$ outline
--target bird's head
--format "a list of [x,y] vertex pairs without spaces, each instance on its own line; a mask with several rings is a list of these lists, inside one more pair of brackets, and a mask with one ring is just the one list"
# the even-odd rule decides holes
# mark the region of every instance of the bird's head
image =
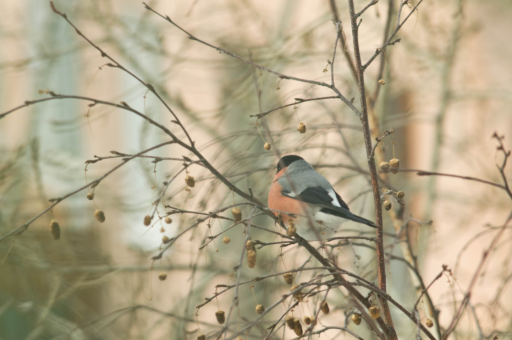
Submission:
[[291,164],[296,161],[301,160],[303,160],[303,158],[299,156],[295,155],[288,155],[283,157],[282,157],[277,164],[276,169],[276,174],[280,172],[281,170],[286,168]]

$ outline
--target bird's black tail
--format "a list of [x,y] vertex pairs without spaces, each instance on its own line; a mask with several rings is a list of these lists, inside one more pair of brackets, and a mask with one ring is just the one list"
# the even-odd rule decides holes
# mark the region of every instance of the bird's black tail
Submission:
[[347,209],[341,208],[336,207],[336,209],[328,208],[324,208],[320,210],[321,212],[333,215],[347,219],[359,223],[367,225],[374,228],[377,228],[377,225],[373,222],[371,221],[356,215],[352,213],[348,210]]

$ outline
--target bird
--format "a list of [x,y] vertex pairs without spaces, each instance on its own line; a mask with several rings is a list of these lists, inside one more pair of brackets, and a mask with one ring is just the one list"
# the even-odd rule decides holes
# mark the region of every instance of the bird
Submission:
[[320,174],[306,161],[302,157],[295,155],[286,155],[279,160],[276,169],[276,174],[270,188],[268,199],[268,205],[270,209],[289,229],[292,224],[296,229],[296,233],[307,241],[322,241],[333,236],[341,223],[349,220],[372,227],[377,229],[376,223],[352,213],[347,205],[326,178]]

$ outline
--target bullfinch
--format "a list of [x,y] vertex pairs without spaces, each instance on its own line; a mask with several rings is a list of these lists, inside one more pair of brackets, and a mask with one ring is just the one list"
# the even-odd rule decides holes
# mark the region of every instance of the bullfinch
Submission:
[[332,236],[343,221],[350,220],[376,228],[377,226],[371,221],[351,213],[348,206],[325,178],[314,170],[312,166],[301,157],[294,155],[288,155],[281,158],[277,165],[276,174],[270,189],[268,200],[268,204],[276,216],[280,218],[288,229],[291,222],[295,226],[297,234],[309,241],[324,240]]

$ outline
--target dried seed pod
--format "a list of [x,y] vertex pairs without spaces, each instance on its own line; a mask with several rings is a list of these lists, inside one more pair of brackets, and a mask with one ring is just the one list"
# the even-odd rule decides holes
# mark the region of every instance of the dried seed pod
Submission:
[[162,243],[166,244],[170,242],[170,238],[167,236],[163,236],[162,241]]
[[205,340],[206,338],[204,334],[200,334],[197,336],[197,340]]
[[395,158],[394,158],[390,160],[389,165],[390,163],[391,172],[395,174],[398,172],[399,166],[399,159]]
[[87,193],[86,198],[89,200],[93,200],[94,198],[94,194],[92,193]]
[[240,208],[236,207],[233,207],[231,211],[235,222],[238,222],[242,220],[242,214]]
[[384,172],[388,172],[390,168],[390,164],[387,162],[381,162],[380,165],[380,170]]
[[193,188],[195,185],[195,180],[193,176],[187,175],[185,179],[185,184],[186,182],[187,186]]
[[426,326],[429,328],[431,328],[433,325],[433,321],[429,318],[427,318],[426,322]]
[[52,219],[49,226],[50,231],[55,241],[56,240],[60,239],[60,227],[57,221]]
[[383,205],[386,211],[388,211],[392,208],[392,204],[389,200],[385,200],[383,203]]
[[252,240],[248,240],[246,243],[246,249],[249,250],[253,250],[255,249],[254,242]]
[[162,281],[166,280],[167,276],[167,274],[163,272],[161,272],[158,276],[159,280]]
[[311,318],[309,316],[305,316],[303,319],[303,321],[304,321],[306,325],[310,325],[311,323]]
[[293,330],[295,326],[295,318],[294,320],[293,316],[287,316],[286,320],[285,321],[288,327]]
[[403,198],[405,195],[406,194],[402,191],[398,191],[397,193],[397,197],[399,198]]
[[381,79],[377,82],[381,85],[385,85],[385,81],[382,79]]
[[289,223],[289,227],[287,231],[287,235],[290,237],[296,235],[296,228],[294,223],[292,219],[290,219]]
[[262,314],[265,310],[264,306],[262,305],[257,305],[255,309],[258,314]]
[[271,144],[267,143],[264,144],[264,149],[268,151],[269,150],[271,149]]
[[294,279],[293,273],[286,273],[282,275],[284,276],[283,277],[286,283],[290,285],[293,283],[293,279]]
[[303,334],[303,332],[301,324],[299,319],[294,319],[294,331],[297,336],[302,336]]
[[225,320],[225,312],[221,310],[220,310],[215,313],[215,315],[217,320],[219,324],[224,324]]
[[361,321],[361,315],[356,313],[354,313],[351,318],[355,325],[360,325]]
[[149,226],[151,223],[152,217],[150,215],[146,215],[144,218],[143,222],[145,226]]
[[[298,290],[298,291],[293,293],[294,298],[298,301],[301,302],[303,301],[303,295],[301,291],[302,290]],[[293,285],[290,289],[290,291],[293,291],[300,287],[298,286],[300,285]]]
[[171,224],[172,223],[172,219],[170,217],[166,217],[165,219],[165,223],[167,224]]
[[298,131],[302,134],[306,132],[306,128],[305,124],[301,122],[298,127]]
[[246,244],[247,254],[247,259],[248,267],[250,268],[254,268],[256,264],[256,250],[254,246],[254,242],[250,240],[248,240]]
[[329,306],[327,302],[328,301],[324,301],[321,305],[320,307],[321,311],[325,314],[329,314],[330,310]]
[[248,250],[247,253],[247,259],[248,267],[250,268],[254,268],[256,264],[256,251],[254,250]]
[[230,238],[228,236],[224,236],[222,241],[224,242],[222,243],[229,244],[230,242]]
[[369,315],[372,317],[370,318],[376,319],[380,317],[380,310],[377,306],[373,306],[369,308]]
[[96,211],[95,209],[94,215],[97,221],[101,223],[103,223],[105,220],[105,215],[103,211],[98,209]]

